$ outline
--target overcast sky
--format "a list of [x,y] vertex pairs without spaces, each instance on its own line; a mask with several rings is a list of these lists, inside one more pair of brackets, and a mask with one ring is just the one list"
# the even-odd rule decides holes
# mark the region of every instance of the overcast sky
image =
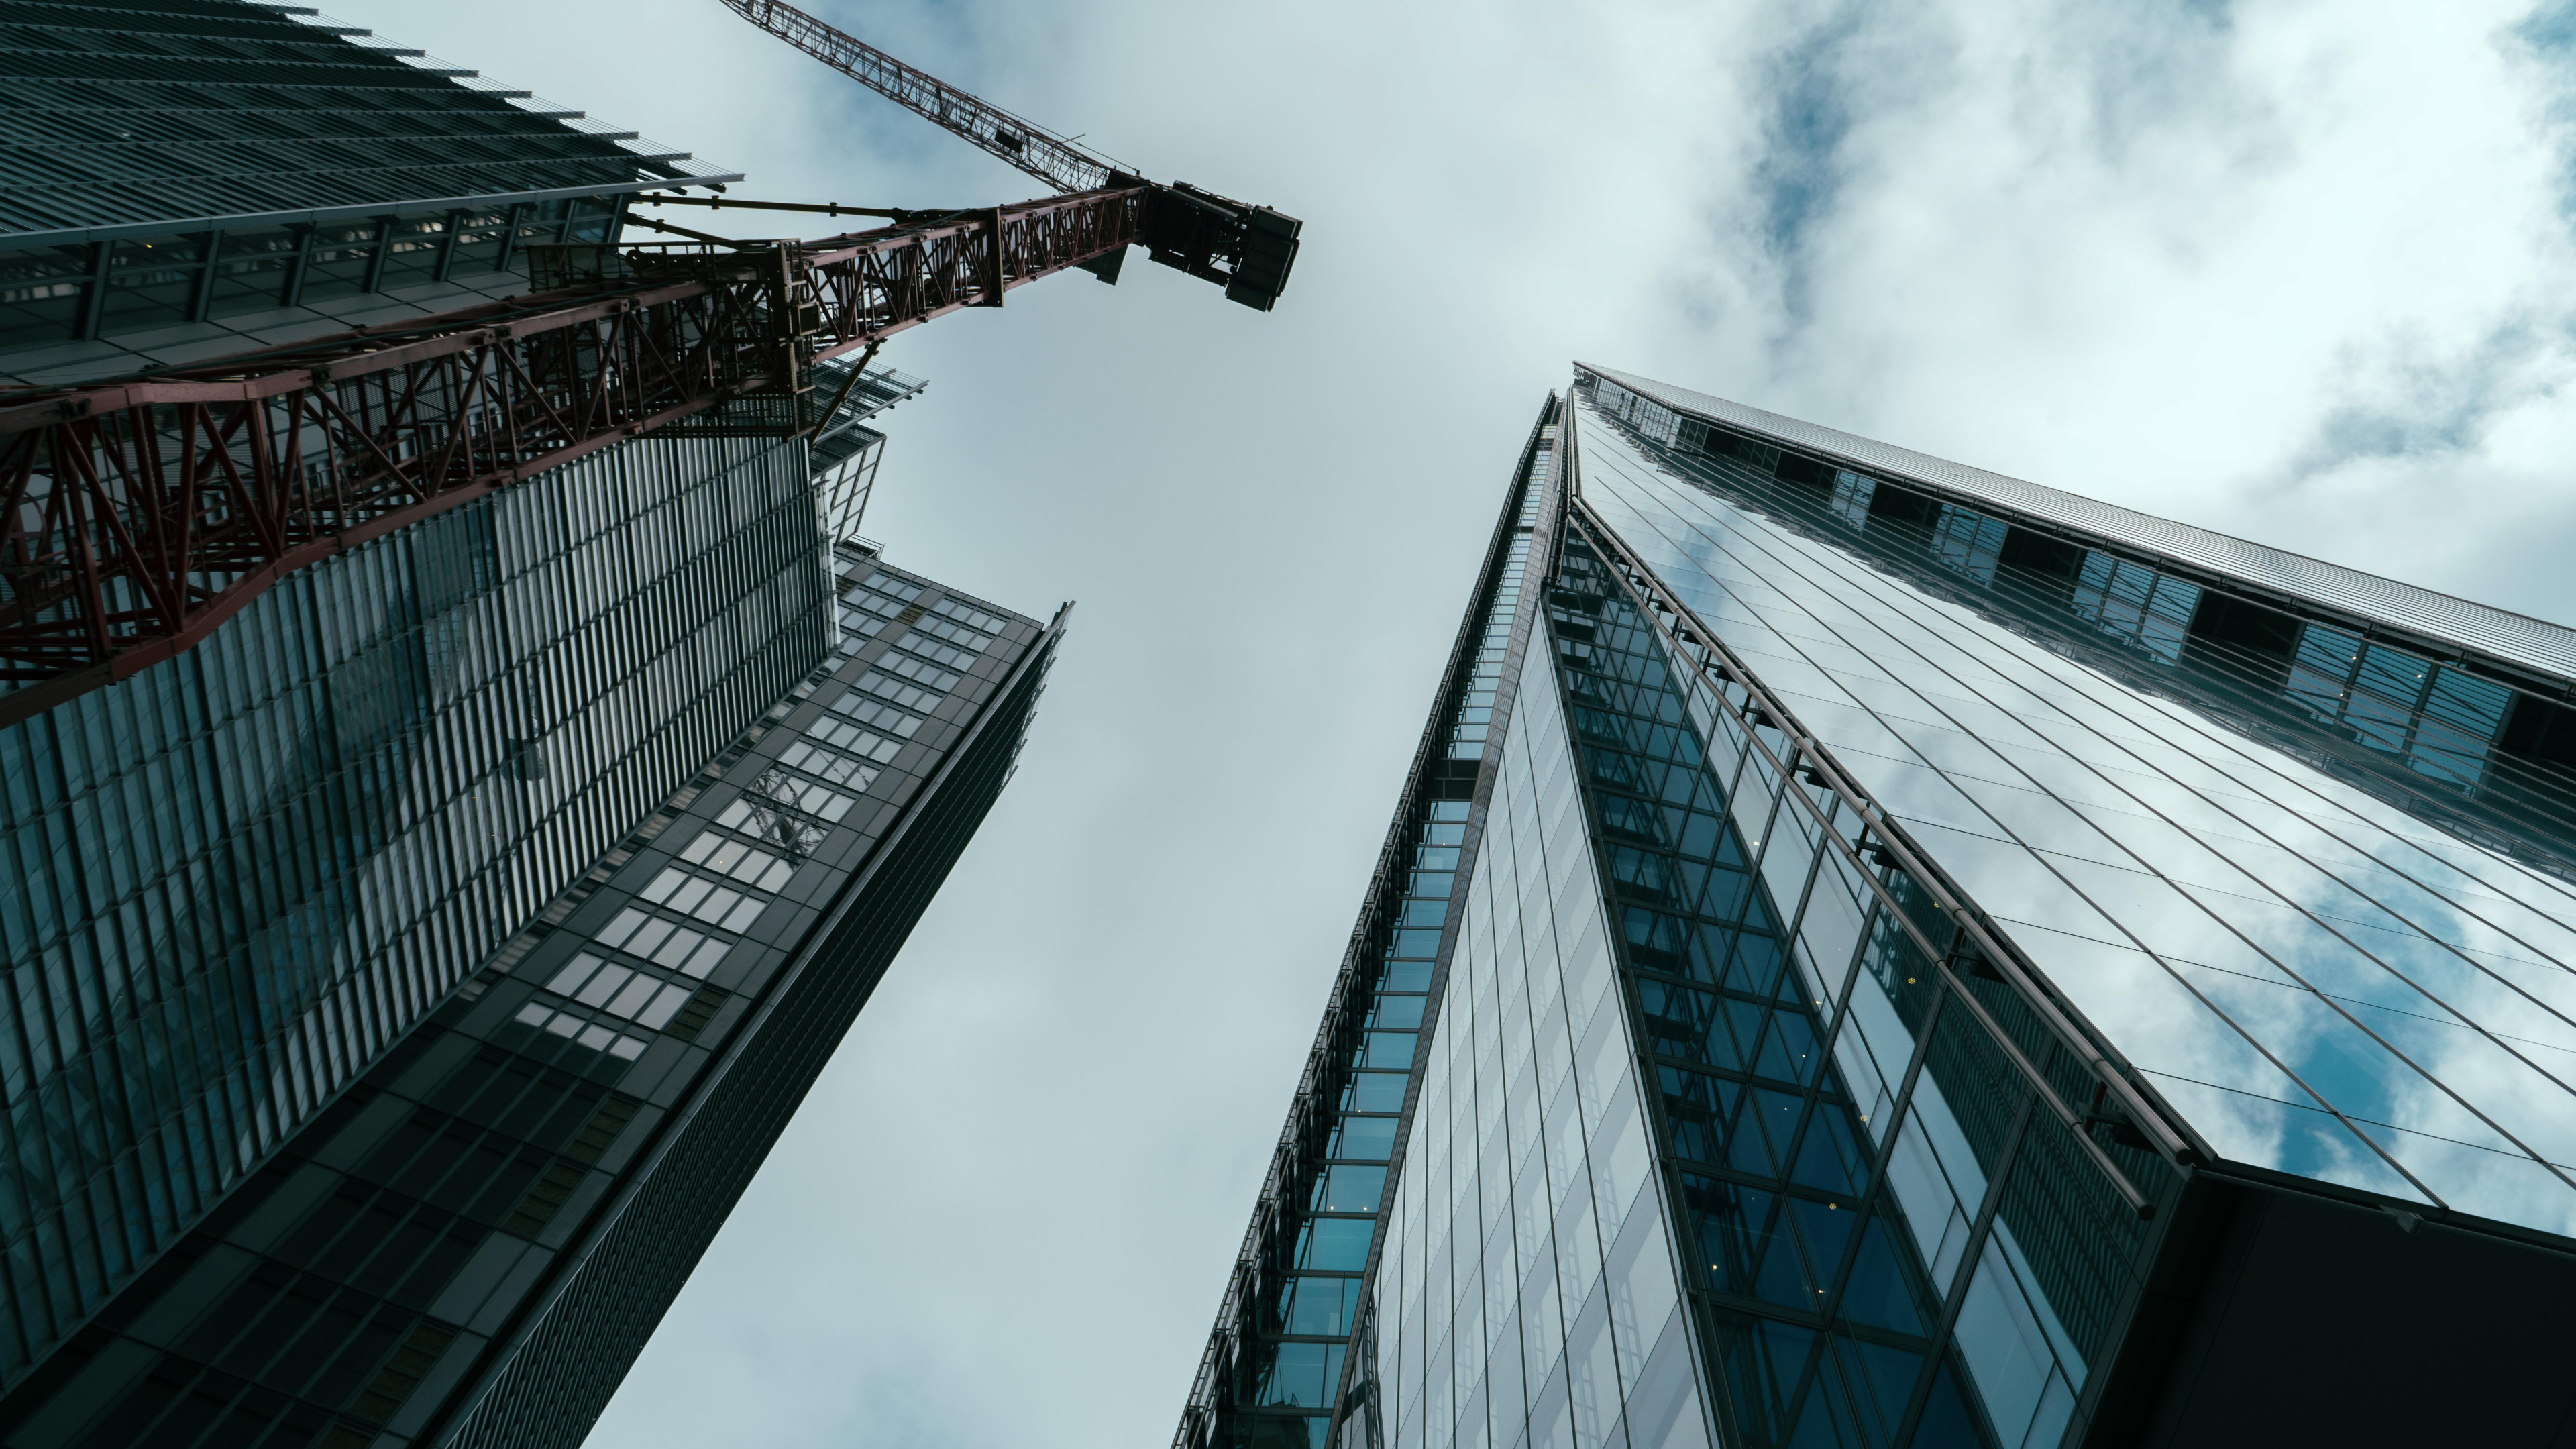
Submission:
[[[1459,4],[807,0],[819,14],[948,79],[1140,167],[1303,217],[1306,246],[1281,309],[1264,317],[1138,258],[1115,289],[1069,274],[899,338],[883,356],[932,385],[883,421],[893,438],[867,529],[897,562],[1032,614],[1081,603],[1019,774],[593,1435],[596,1446],[1131,1447],[1169,1439],[1510,468],[1535,409],[1578,357],[2541,616],[2574,623],[2576,252],[2570,239],[2576,4],[1941,1],[1919,4]],[[335,0],[335,15],[751,175],[738,195],[861,204],[989,206],[1035,184],[701,0]]]

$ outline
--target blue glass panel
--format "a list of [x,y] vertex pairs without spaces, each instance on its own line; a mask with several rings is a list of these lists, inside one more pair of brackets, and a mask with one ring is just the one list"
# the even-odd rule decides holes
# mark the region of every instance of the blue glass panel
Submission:
[[1789,1159],[1803,1104],[1799,1096],[1766,1088],[1757,1088],[1746,1092],[1746,1111],[1737,1135],[1737,1165],[1747,1170],[1770,1175]]
[[1327,1212],[1376,1212],[1383,1194],[1387,1168],[1335,1163],[1321,1178],[1314,1205],[1315,1210]]
[[1345,1111],[1377,1113],[1393,1113],[1401,1110],[1409,1078],[1400,1073],[1384,1072],[1360,1072],[1354,1074],[1351,1087],[1344,1104]]
[[1725,1146],[1740,1088],[1731,1081],[1667,1067],[1658,1069],[1666,1118],[1674,1139],[1674,1152],[1683,1159],[1714,1163],[1726,1162]]
[[1865,1439],[1872,1444],[1891,1443],[1908,1405],[1924,1357],[1919,1353],[1882,1343],[1838,1334],[1835,1340],[1835,1355],[1852,1379],[1851,1395]]
[[1945,1362],[1934,1379],[1922,1415],[1909,1442],[1909,1449],[1986,1449],[1991,1444],[1962,1395],[1956,1371]]
[[1411,1065],[1416,1050],[1417,1036],[1414,1032],[1367,1032],[1361,1064],[1364,1068],[1401,1070]]
[[1788,1405],[1807,1363],[1815,1335],[1810,1330],[1782,1322],[1727,1313],[1713,1314],[1715,1345],[1725,1381],[1733,1396],[1736,1421],[1750,1442],[1761,1444],[1788,1444],[1794,1431]]
[[1418,1029],[1423,1019],[1427,997],[1418,995],[1399,994],[1380,996],[1373,1002],[1369,1022],[1372,1027]]
[[1327,1153],[1333,1158],[1372,1162],[1383,1162],[1392,1155],[1398,1119],[1393,1117],[1363,1116],[1346,1116],[1339,1121]]
[[1322,1409],[1330,1408],[1337,1388],[1345,1349],[1344,1345],[1288,1342],[1265,1346],[1266,1363],[1259,1374],[1253,1401],[1256,1405]]
[[1227,1449],[1326,1449],[1329,1420],[1325,1417],[1292,1417],[1276,1414],[1246,1416],[1237,1422]]
[[1364,1280],[1356,1277],[1292,1277],[1281,1294],[1275,1330],[1289,1334],[1325,1337],[1346,1337],[1356,1325]]
[[1883,1217],[1872,1216],[1862,1236],[1859,1252],[1843,1290],[1840,1310],[1857,1322],[1901,1333],[1916,1334],[1925,1331],[1927,1313],[1913,1260]]
[[1310,1220],[1300,1234],[1294,1261],[1297,1268],[1340,1271],[1357,1271],[1365,1267],[1375,1225],[1373,1220],[1361,1218],[1316,1218]]
[[1805,1083],[1820,1064],[1821,1055],[1814,1030],[1804,1012],[1780,1011],[1772,1015],[1754,1057],[1756,1074],[1777,1080]]
[[1867,1168],[1867,1158],[1856,1138],[1853,1124],[1844,1112],[1827,1108],[1815,1113],[1800,1143],[1791,1179],[1804,1186],[1831,1193],[1846,1194],[1855,1190]]
[[1725,984],[1730,988],[1758,995],[1769,995],[1779,986],[1783,960],[1777,939],[1767,933],[1760,900],[1757,896],[1747,908],[1745,929],[1736,935]]

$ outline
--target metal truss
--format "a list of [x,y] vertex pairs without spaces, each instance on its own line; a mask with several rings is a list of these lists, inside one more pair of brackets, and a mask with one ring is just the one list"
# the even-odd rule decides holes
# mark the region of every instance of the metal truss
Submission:
[[813,366],[965,307],[1001,305],[1007,290],[1119,250],[1138,237],[1148,192],[1131,186],[966,212],[906,215],[893,226],[813,242],[565,247],[531,261],[543,291],[528,297],[95,385],[0,394],[0,680],[24,684],[0,698],[0,725],[17,721],[177,654],[291,571],[616,443],[743,398],[751,432],[784,437],[813,423]]
[[1115,167],[1076,148],[1066,139],[931,76],[809,14],[775,0],[723,0],[747,20],[1063,193],[1085,191],[1110,186]]
[[[1003,161],[1064,192],[1142,185],[1151,192],[1139,237],[1153,261],[1225,287],[1229,300],[1269,312],[1283,291],[1300,245],[1301,222],[1266,206],[1249,205],[1193,186],[1155,184],[1111,161],[1080,150],[1067,139],[943,82],[780,0],[723,0],[729,8],[760,27]],[[1099,270],[1104,280],[1116,281],[1115,257]]]

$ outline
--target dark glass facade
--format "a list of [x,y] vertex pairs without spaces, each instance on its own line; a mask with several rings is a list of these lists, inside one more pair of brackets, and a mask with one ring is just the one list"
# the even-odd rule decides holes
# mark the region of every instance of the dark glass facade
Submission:
[[[300,569],[172,659],[0,732],[0,1209],[0,1441],[15,1446],[564,1445],[580,1442],[1009,776],[1061,631],[886,565],[857,536],[886,440],[867,421],[924,388],[917,377],[822,365],[833,415],[809,433],[762,397],[739,399]],[[524,294],[547,246],[615,240],[631,192],[735,178],[318,17],[235,0],[159,0],[141,7],[8,6],[0,58],[0,383],[76,383]]]
[[[0,1441],[15,1446],[562,1445],[580,1442],[1011,772],[1060,631],[885,565],[856,536],[886,440],[865,422],[924,387],[918,378],[827,364],[833,415],[809,434],[748,397],[537,476],[289,575],[179,655],[0,733],[0,1283]],[[16,6],[0,47],[0,381],[77,382],[525,293],[538,247],[615,239],[627,194],[678,180],[731,180],[316,18],[233,0],[168,0],[138,9]]]
[[1002,787],[1033,711],[1062,621],[1047,627],[844,548],[838,564],[846,627],[830,655],[668,797],[192,1225],[190,1233],[0,1400],[0,1420],[13,1445],[578,1444]]
[[2565,762],[2553,754],[2576,655],[2569,631],[1588,366],[1524,453],[1446,685],[1175,1443],[1203,1446],[1801,1446],[2557,1442],[2576,1398],[2542,1363],[2554,1331],[2533,1295],[2574,1287],[2569,1140],[2575,1039]]
[[23,1374],[112,1296],[822,658],[833,632],[810,485],[799,450],[767,440],[688,440],[622,447],[292,574],[192,651],[0,733],[0,848],[15,888],[0,895],[10,986],[0,1003],[0,1086],[10,1105],[0,1191],[8,1286],[0,1295],[0,1383]]

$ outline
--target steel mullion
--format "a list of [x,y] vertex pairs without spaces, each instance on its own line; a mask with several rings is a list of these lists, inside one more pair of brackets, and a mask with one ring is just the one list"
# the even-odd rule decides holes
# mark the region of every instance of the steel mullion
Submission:
[[[1793,1390],[1783,1403],[1790,1410],[1800,1405],[1822,1371],[1831,1332],[1838,1317],[1843,1292],[1867,1238],[1868,1222],[1886,1188],[1886,1171],[1906,1122],[1946,996],[1958,991],[1990,1035],[2007,1051],[2028,1080],[2021,1115],[2026,1120],[2030,1099],[2029,1086],[2047,1092],[2046,1084],[1945,966],[1940,968],[1940,981],[1945,989],[1935,991],[1920,1028],[1916,1031],[1907,1064],[1891,1100],[1883,1136],[1872,1153],[1870,1169],[1852,1204],[1861,1221],[1851,1242],[1837,1258],[1834,1273],[1815,1312],[1821,1329],[1807,1356]],[[1815,1116],[1828,1109],[1822,1099],[1821,1083],[1830,1065],[1831,1045],[1848,1025],[1848,1005],[1860,973],[1859,956],[1867,949],[1868,917],[1855,943],[1829,1024],[1818,1045],[1827,1059],[1819,1062],[1815,1082],[1801,1085],[1803,1108],[1799,1124],[1788,1147],[1785,1173],[1793,1173],[1795,1156],[1814,1127]],[[1783,917],[1783,936],[1795,939],[1789,922],[1802,922],[1825,869],[1825,853],[1820,843],[1806,876],[1798,910]],[[1744,723],[1747,740],[1780,777],[1779,793],[1796,792],[1804,799],[1804,784],[1763,744],[1748,721]],[[1938,963],[1941,958],[1882,889],[1875,909],[1894,917],[1921,948],[1927,960]],[[1945,1338],[1946,1320],[1927,1335],[1926,1367],[1918,1371],[1917,1397],[1939,1363]],[[1638,610],[1652,620],[1657,634],[1664,631],[1651,603],[1637,595],[1635,581],[1614,569],[1613,576]],[[1840,834],[1810,800],[1805,803],[1818,822],[1821,835],[1841,842]],[[1785,1220],[1790,1195],[1778,1192],[1765,1226]],[[1776,821],[1778,797],[1773,795],[1773,823],[1761,847],[1765,856],[1777,844],[1779,833]],[[1747,861],[1748,880],[1759,883],[1760,860]],[[1862,865],[1859,873],[1876,888],[1876,877]],[[1690,657],[1675,647],[1670,654],[1679,663]],[[1982,1242],[1972,1230],[1969,1247]],[[1795,970],[1794,959],[1784,962],[1784,969]],[[1680,641],[1666,637],[1667,646],[1677,646]],[[1999,1190],[1999,1181],[1990,1187],[1990,1195]],[[1910,1401],[1903,1414],[1913,1409]],[[2010,1139],[2017,1146],[2020,1137]]]
[[[2030,1131],[2032,1098],[2025,1095],[2007,1134],[1967,1237],[1952,1285],[1934,1285],[1941,1294],[1941,1315],[1930,1338],[1931,1344],[1898,1427],[1890,1437],[1892,1443],[1906,1444],[1928,1406],[1931,1388],[1954,1341],[1957,1320],[1990,1237],[2010,1175]],[[1972,1410],[1982,1408],[1982,1397],[1971,1397]]]

